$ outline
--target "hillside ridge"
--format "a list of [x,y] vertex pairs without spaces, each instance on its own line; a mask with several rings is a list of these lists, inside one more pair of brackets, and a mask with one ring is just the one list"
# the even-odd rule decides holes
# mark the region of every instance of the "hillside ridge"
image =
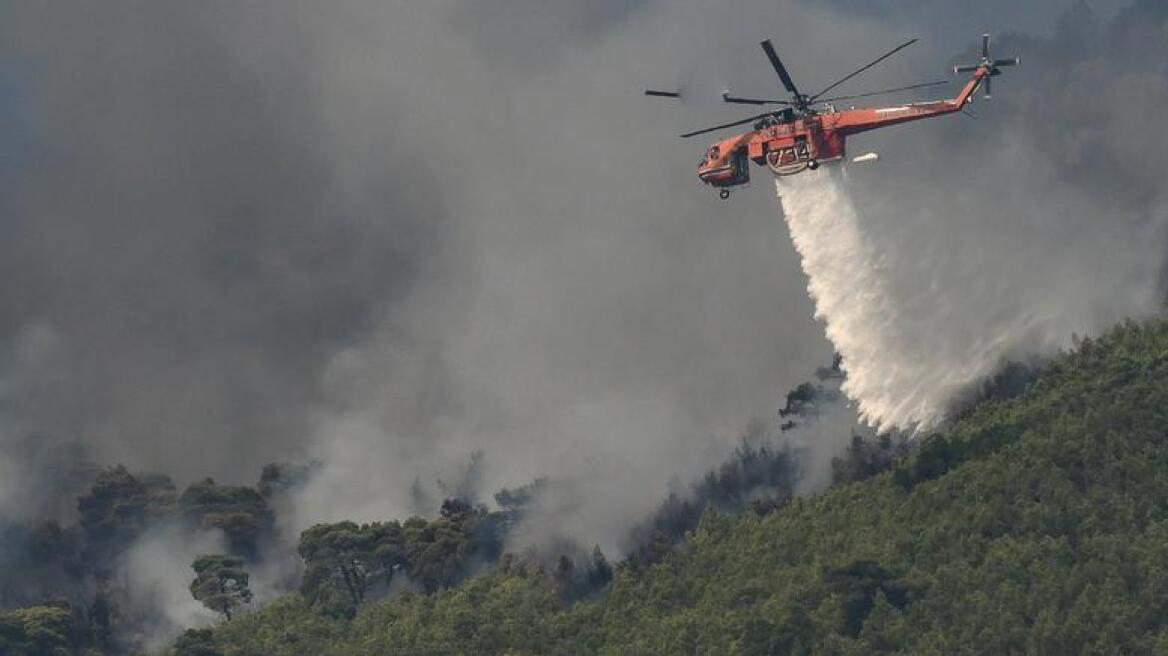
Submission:
[[351,621],[320,615],[295,594],[201,634],[184,636],[222,654],[399,654],[418,653],[597,654],[1168,653],[1168,321],[1125,323],[1099,339],[1082,339],[1016,398],[984,402],[944,432],[927,437],[917,451],[884,474],[794,502],[767,515],[707,512],[687,542],[654,566],[619,568],[609,589],[598,598],[565,603],[552,577],[534,568],[507,564],[456,587],[428,596],[409,593],[363,606]]

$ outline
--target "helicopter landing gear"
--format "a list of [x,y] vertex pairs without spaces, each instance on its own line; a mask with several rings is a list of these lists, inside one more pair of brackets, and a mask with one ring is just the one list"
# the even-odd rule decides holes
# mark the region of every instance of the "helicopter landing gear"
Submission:
[[816,160],[812,160],[807,163],[807,167],[808,169],[813,171],[818,169],[819,168],[819,164]]
[[727,200],[730,196],[731,193],[729,189],[721,189],[719,192],[719,198],[723,200]]

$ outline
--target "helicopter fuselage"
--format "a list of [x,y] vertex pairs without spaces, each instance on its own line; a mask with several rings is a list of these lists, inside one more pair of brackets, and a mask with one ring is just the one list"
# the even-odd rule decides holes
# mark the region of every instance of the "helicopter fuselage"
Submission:
[[807,111],[794,115],[777,112],[771,120],[761,120],[752,131],[738,134],[715,142],[706,152],[698,169],[698,176],[706,184],[715,188],[726,189],[750,182],[750,162],[767,167],[776,175],[794,175],[823,164],[842,160],[846,155],[846,140],[849,136],[884,127],[954,113],[962,110],[982,82],[992,72],[989,66],[979,66],[957,97],[951,99],[886,107],[838,110],[830,106],[824,111]]

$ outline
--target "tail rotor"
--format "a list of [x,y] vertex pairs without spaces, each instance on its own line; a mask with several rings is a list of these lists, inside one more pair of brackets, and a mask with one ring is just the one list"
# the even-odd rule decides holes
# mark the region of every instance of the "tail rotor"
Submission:
[[1021,63],[1018,57],[1011,58],[995,59],[991,57],[989,44],[990,40],[990,34],[982,34],[981,62],[975,64],[954,66],[954,73],[957,74],[974,72],[983,67],[987,69],[987,73],[983,83],[985,96],[988,99],[992,97],[992,77],[1002,74],[1001,67],[1015,66]]

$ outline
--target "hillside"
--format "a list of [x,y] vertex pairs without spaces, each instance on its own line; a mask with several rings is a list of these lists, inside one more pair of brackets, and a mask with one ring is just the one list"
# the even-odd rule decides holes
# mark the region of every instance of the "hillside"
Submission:
[[352,621],[316,613],[296,594],[205,632],[190,632],[179,642],[181,654],[599,654],[1168,653],[1168,321],[1127,324],[1057,360],[1023,395],[982,404],[888,472],[762,516],[707,513],[685,546],[649,568],[622,567],[601,597],[566,604],[552,577],[504,562],[497,570],[432,596],[409,594],[363,606]]

